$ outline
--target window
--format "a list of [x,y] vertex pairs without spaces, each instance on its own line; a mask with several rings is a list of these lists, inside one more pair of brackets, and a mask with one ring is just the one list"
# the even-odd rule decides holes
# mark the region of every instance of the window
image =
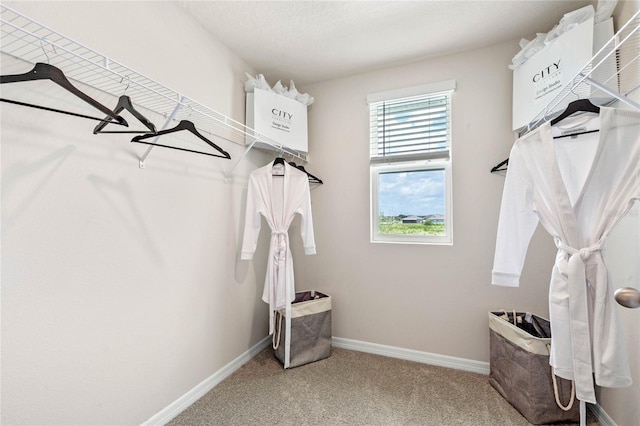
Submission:
[[451,169],[451,94],[455,88],[455,80],[440,83],[369,95],[370,117],[371,222],[371,242],[419,243],[424,244],[452,244]]

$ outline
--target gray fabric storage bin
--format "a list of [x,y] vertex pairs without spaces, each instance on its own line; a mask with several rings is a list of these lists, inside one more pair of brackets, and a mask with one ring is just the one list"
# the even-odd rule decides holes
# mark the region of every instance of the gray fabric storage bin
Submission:
[[276,311],[273,344],[276,356],[286,369],[299,366],[329,357],[331,353],[331,296],[315,291],[296,292],[296,297],[291,306],[291,324],[290,357],[288,367],[286,367],[285,356],[286,321],[284,309]]
[[[492,386],[531,423],[536,425],[563,422],[576,422],[580,420],[579,401],[575,399],[572,381],[555,377],[557,393],[554,389],[553,373],[549,361],[549,355],[551,340],[550,324],[548,320],[529,313],[519,312],[489,312],[490,342],[490,370],[489,381]],[[560,408],[559,404],[563,405],[566,410]],[[514,313],[516,318],[514,325]]]

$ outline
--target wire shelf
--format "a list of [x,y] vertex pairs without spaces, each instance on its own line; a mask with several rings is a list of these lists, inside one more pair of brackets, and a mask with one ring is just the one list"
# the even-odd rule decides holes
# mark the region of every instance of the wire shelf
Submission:
[[640,12],[636,12],[616,33],[560,91],[534,119],[527,127],[527,131],[533,130],[559,113],[572,101],[580,97],[588,97],[602,104],[607,104],[617,100],[622,102],[640,111],[640,105],[637,101],[638,95],[637,90],[640,86]]
[[[625,23],[603,47],[593,56],[573,78],[564,85],[558,93],[534,119],[526,126],[518,130],[518,137],[528,133],[561,113],[569,103],[579,98],[588,98],[601,105],[606,105],[619,101],[635,109],[640,110],[640,49],[640,10]],[[491,173],[502,172],[507,170],[508,159],[491,168]]]
[[[156,113],[166,118],[165,128],[173,126],[182,120],[190,120],[200,132],[210,134],[238,145],[247,146],[244,155],[232,166],[231,173],[252,147],[277,152],[306,162],[308,158],[307,154],[287,147],[257,132],[253,129],[175,91],[133,70],[118,62],[83,45],[31,19],[8,7],[0,4],[0,52],[32,64],[45,61],[61,69],[69,80],[89,86],[110,95],[117,96],[123,93],[123,87],[137,106]],[[142,167],[152,145],[140,160]]]

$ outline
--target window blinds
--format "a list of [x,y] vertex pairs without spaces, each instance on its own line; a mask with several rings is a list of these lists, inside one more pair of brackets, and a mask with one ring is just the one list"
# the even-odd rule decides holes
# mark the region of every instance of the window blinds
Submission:
[[372,163],[383,162],[406,161],[438,159],[448,159],[449,155],[451,127],[450,91],[390,100],[385,100],[370,102],[370,157]]

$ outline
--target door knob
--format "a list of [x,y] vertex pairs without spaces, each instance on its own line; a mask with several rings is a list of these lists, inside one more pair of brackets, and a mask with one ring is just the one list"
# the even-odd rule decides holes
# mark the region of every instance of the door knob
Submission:
[[621,305],[628,308],[636,308],[640,307],[640,290],[630,287],[624,287],[616,290],[614,294],[615,300]]

